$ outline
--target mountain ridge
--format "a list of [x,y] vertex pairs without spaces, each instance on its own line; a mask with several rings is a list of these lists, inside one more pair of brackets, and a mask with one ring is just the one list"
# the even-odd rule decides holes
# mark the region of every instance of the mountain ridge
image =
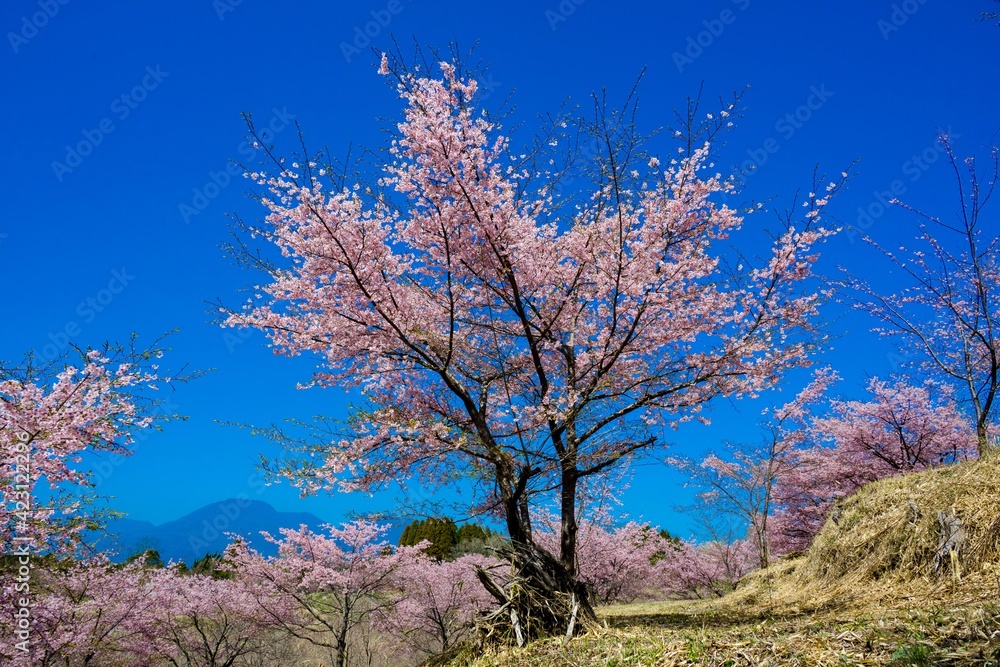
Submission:
[[275,555],[276,547],[261,536],[261,530],[277,536],[281,528],[298,529],[302,524],[314,531],[320,531],[326,522],[310,512],[288,512],[276,510],[270,503],[245,497],[235,497],[208,504],[177,518],[158,525],[148,521],[125,517],[109,521],[104,531],[91,533],[89,541],[94,542],[96,550],[113,554],[112,560],[120,561],[148,549],[155,549],[164,561],[184,561],[189,565],[206,554],[222,552],[230,541],[228,534],[236,534],[247,540],[252,547],[266,555]]

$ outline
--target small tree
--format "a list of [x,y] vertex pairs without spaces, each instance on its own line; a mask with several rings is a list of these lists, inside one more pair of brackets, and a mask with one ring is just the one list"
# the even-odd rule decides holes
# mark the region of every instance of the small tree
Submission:
[[865,239],[884,253],[910,280],[910,286],[898,293],[886,294],[863,280],[849,281],[846,285],[860,307],[882,321],[881,334],[902,338],[908,349],[920,355],[925,370],[953,385],[970,410],[977,435],[980,456],[990,448],[997,392],[1000,387],[1000,237],[996,225],[988,226],[982,216],[996,185],[1000,159],[996,148],[992,148],[990,169],[985,180],[977,173],[975,159],[967,158],[962,165],[945,134],[939,140],[954,171],[959,203],[957,215],[952,219],[943,219],[918,211],[898,201],[893,202],[914,213],[921,219],[919,240],[925,249],[895,252],[883,248],[870,238]]
[[[5,664],[80,667],[109,664],[151,665],[155,662],[161,647],[153,637],[154,615],[162,605],[162,599],[149,581],[154,574],[137,562],[124,566],[115,566],[103,559],[83,563],[66,562],[49,567],[38,567],[33,574],[32,588],[37,596],[31,609],[32,623],[26,643],[28,651],[16,650],[8,640],[0,649]],[[13,601],[24,593],[15,593],[11,585],[4,600],[4,617],[8,619],[13,612]]]
[[465,523],[459,526],[457,535],[459,544],[474,540],[484,541],[492,537],[494,533],[487,527],[476,524]]
[[157,550],[153,549],[145,549],[126,558],[125,564],[136,562],[147,568],[163,568],[165,564]]
[[665,595],[703,598],[710,595],[720,597],[731,591],[740,579],[755,568],[758,560],[754,541],[749,539],[731,541],[714,540],[700,544],[684,541],[676,548],[666,550],[666,556],[660,565],[658,576],[661,589]]
[[[602,526],[599,522],[581,521],[580,542],[578,552],[578,569],[580,577],[596,600],[604,604],[629,603],[641,598],[655,598],[663,595],[663,580],[662,571],[668,558],[667,551],[674,551],[678,544],[670,541],[649,525],[631,521],[616,527]],[[558,543],[555,539],[557,532],[540,533],[541,542],[555,547]]]
[[[149,349],[138,349],[134,337],[128,345],[106,345],[98,350],[80,350],[80,362],[74,365],[66,357],[44,366],[37,366],[30,354],[20,366],[0,365],[0,487],[4,494],[0,507],[0,550],[8,554],[31,538],[33,553],[51,549],[70,553],[80,545],[81,530],[100,527],[102,514],[92,506],[94,479],[84,458],[99,455],[130,455],[136,433],[170,417],[162,411],[152,391],[166,384],[190,378],[161,378],[156,360],[164,353],[157,340]],[[15,546],[14,537],[23,538]]]
[[227,579],[232,577],[232,572],[224,561],[224,555],[221,553],[209,553],[194,561],[190,569],[190,573],[194,574]]
[[[181,572],[178,567],[150,567],[138,560],[119,566],[100,558],[84,562],[71,561],[38,563],[31,585],[38,595],[31,609],[31,623],[26,652],[13,648],[9,641],[0,646],[3,665],[55,667],[95,667],[105,665],[125,665],[139,667],[169,664],[179,667],[229,667],[248,664],[251,658],[267,659],[281,626],[277,622],[295,611],[289,604],[282,609],[274,599],[266,615],[256,600],[268,594],[263,583],[249,580],[224,580]],[[0,601],[5,617],[13,611],[14,598],[24,596],[6,585],[0,587]]]
[[414,546],[425,542],[424,550],[428,555],[439,560],[451,557],[453,551],[459,542],[459,530],[452,519],[446,518],[430,518],[423,520],[415,520],[404,529],[399,542],[399,546]]
[[681,543],[681,539],[677,536],[675,536],[665,529],[662,528],[657,531],[659,536],[666,542],[668,546],[679,547]]
[[469,636],[475,615],[490,609],[494,603],[491,595],[478,583],[476,568],[492,569],[504,565],[496,559],[476,554],[467,554],[452,560],[439,560],[426,556],[412,560],[399,571],[397,600],[391,607],[384,607],[376,616],[376,626],[394,637],[397,643],[420,654],[432,654],[446,651]]
[[[253,658],[266,665],[276,639],[285,639],[284,629],[297,611],[289,599],[273,593],[265,581],[237,577],[221,578],[199,574],[182,574],[174,567],[155,572],[147,585],[156,597],[157,603],[151,614],[149,631],[161,657],[174,667],[230,667],[247,663]],[[267,606],[260,604],[261,600],[267,600]]]
[[774,491],[781,478],[789,473],[795,464],[795,455],[807,440],[806,425],[810,410],[837,378],[836,374],[828,370],[818,372],[808,386],[791,401],[779,407],[764,410],[764,415],[771,417],[763,426],[766,432],[763,447],[753,448],[747,445],[729,443],[726,459],[712,453],[697,464],[687,459],[674,459],[675,464],[690,475],[691,483],[707,489],[699,494],[700,501],[714,513],[725,513],[749,526],[760,568],[767,568],[771,561],[771,544],[772,532],[769,521],[774,509]]
[[929,382],[917,387],[901,379],[888,382],[873,377],[867,385],[870,401],[832,401],[829,417],[814,419],[812,427],[816,435],[858,462],[862,475],[875,479],[963,460],[975,455],[977,436],[959,410],[952,391],[948,387]]

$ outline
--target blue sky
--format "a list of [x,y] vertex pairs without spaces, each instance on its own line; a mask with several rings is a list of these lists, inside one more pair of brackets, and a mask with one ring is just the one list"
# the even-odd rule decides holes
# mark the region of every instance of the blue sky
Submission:
[[[704,80],[708,100],[749,85],[746,116],[728,140],[730,162],[756,158],[760,168],[748,181],[749,196],[786,204],[797,187],[807,190],[815,163],[836,174],[857,158],[856,177],[834,208],[843,225],[858,224],[860,207],[876,214],[861,220],[871,234],[892,247],[913,237],[913,218],[898,210],[879,214],[879,196],[898,180],[905,200],[944,215],[954,209],[950,175],[934,145],[937,129],[951,129],[958,152],[983,154],[999,130],[1000,28],[974,19],[995,6],[986,0],[848,0],[838,3],[769,3],[759,0],[654,3],[592,0],[486,3],[379,0],[349,3],[222,0],[85,3],[78,0],[12,0],[0,9],[5,160],[0,221],[0,263],[7,269],[0,330],[0,358],[15,359],[29,349],[52,352],[71,341],[84,346],[138,332],[148,338],[179,326],[169,361],[215,371],[170,395],[171,405],[191,418],[139,442],[135,456],[105,468],[97,489],[134,518],[162,522],[217,500],[244,493],[285,510],[306,510],[337,522],[348,509],[390,509],[391,497],[336,496],[301,500],[289,486],[262,487],[253,467],[265,444],[214,420],[269,422],[321,413],[341,414],[349,398],[338,390],[295,390],[313,368],[309,359],[275,358],[260,334],[238,339],[212,325],[207,302],[239,300],[238,289],[253,278],[231,263],[218,246],[228,238],[227,211],[256,216],[242,178],[226,178],[227,160],[248,158],[240,112],[251,111],[263,126],[273,122],[278,146],[295,147],[288,119],[298,120],[312,146],[382,146],[379,118],[393,118],[401,106],[375,70],[368,44],[388,49],[391,36],[435,45],[479,43],[477,55],[489,63],[496,102],[513,92],[517,119],[527,122],[567,100],[583,103],[595,88],[623,96],[644,66],[639,122],[650,129],[662,126]],[[892,372],[891,348],[868,333],[871,322],[849,313],[834,324],[843,335],[827,358],[846,377],[840,391],[857,393],[866,376]],[[623,498],[625,510],[683,533],[683,521],[672,510],[687,494],[676,475],[660,466],[640,466]],[[719,404],[711,427],[670,434],[678,452],[694,453],[751,432],[761,406]],[[823,267],[847,266],[877,281],[893,281],[873,253],[846,233],[827,244]]]

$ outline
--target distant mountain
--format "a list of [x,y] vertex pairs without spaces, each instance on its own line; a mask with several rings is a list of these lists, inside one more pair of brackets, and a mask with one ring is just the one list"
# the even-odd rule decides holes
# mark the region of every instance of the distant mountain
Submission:
[[91,534],[91,541],[96,540],[97,550],[115,552],[115,560],[121,561],[131,555],[147,549],[156,549],[164,561],[184,561],[190,566],[192,562],[208,553],[222,552],[231,539],[225,534],[232,533],[247,539],[251,546],[266,555],[273,555],[277,549],[260,535],[261,530],[277,536],[280,528],[298,528],[303,523],[313,530],[321,530],[322,520],[309,512],[279,512],[266,502],[240,498],[234,498],[205,506],[175,520],[160,525],[126,518],[110,521],[104,534]]

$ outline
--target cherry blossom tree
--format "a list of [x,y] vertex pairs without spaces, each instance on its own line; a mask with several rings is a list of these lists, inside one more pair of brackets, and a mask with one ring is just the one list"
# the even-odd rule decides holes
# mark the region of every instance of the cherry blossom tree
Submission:
[[607,530],[595,523],[585,524],[581,529],[579,557],[579,575],[598,601],[605,604],[628,603],[640,598],[658,594],[659,582],[657,562],[665,552],[674,548],[659,533],[648,525],[631,521],[613,530]]
[[[753,395],[775,384],[785,370],[805,363],[821,294],[807,288],[818,242],[833,232],[820,226],[819,215],[837,185],[807,198],[802,218],[778,232],[765,260],[736,266],[728,242],[744,223],[742,214],[717,200],[734,189],[733,181],[713,172],[707,134],[685,137],[691,149],[675,158],[648,157],[636,130],[598,101],[595,121],[578,125],[602,146],[585,167],[595,177],[589,196],[577,209],[563,206],[554,193],[559,170],[538,165],[547,146],[559,140],[553,133],[523,157],[494,123],[473,106],[478,84],[446,61],[440,79],[401,70],[384,57],[381,72],[394,75],[406,110],[376,188],[342,187],[332,172],[307,157],[291,163],[272,155],[276,168],[249,174],[265,191],[266,222],[250,231],[274,245],[284,258],[276,263],[254,260],[268,275],[244,309],[225,311],[227,325],[265,330],[277,353],[314,353],[322,363],[315,384],[360,388],[368,402],[343,428],[301,445],[310,456],[285,460],[279,470],[311,492],[323,489],[371,490],[418,474],[424,480],[476,479],[481,508],[498,512],[523,563],[540,563],[593,617],[585,595],[576,584],[577,502],[580,481],[601,474],[659,444],[654,428],[693,419],[712,398]],[[544,563],[533,543],[528,499],[551,490],[556,495],[561,519],[558,560]],[[714,131],[728,123],[729,107],[704,122]]]
[[[163,599],[155,585],[149,584],[150,573],[138,564],[120,567],[100,559],[87,562],[35,569],[32,585],[39,593],[30,609],[30,631],[23,644],[24,651],[5,641],[3,649],[12,649],[3,656],[13,665],[58,665],[68,667],[111,664],[150,665],[158,661],[160,646],[152,639],[155,611],[162,606]],[[13,611],[13,597],[23,595],[12,589],[4,604],[4,616]]]
[[453,560],[440,560],[424,555],[411,561],[399,570],[397,599],[393,605],[380,610],[376,617],[376,628],[394,637],[400,645],[419,654],[434,654],[446,651],[469,636],[476,615],[491,608],[495,601],[477,580],[476,569],[496,570],[506,565],[497,559],[477,554],[465,554]]
[[[610,516],[599,515],[591,519],[577,520],[580,526],[577,553],[577,571],[580,581],[584,584],[595,601],[605,604],[626,603],[644,597],[662,597],[661,562],[666,551],[676,547],[648,525],[630,521],[615,527]],[[536,526],[535,539],[541,547],[551,553],[559,551],[559,518],[550,514],[541,514],[535,520]]]
[[98,517],[87,509],[87,491],[94,485],[84,457],[99,455],[129,455],[136,432],[171,416],[157,410],[157,401],[149,392],[171,382],[190,378],[159,378],[156,359],[163,354],[162,348],[137,349],[134,338],[128,346],[105,346],[101,349],[82,352],[80,366],[57,361],[57,368],[33,366],[31,358],[20,368],[0,366],[0,440],[4,449],[0,480],[4,500],[0,505],[0,546],[8,553],[26,542],[32,542],[32,551],[71,550],[78,544],[79,532]]
[[[580,536],[578,552],[578,574],[596,600],[604,604],[630,603],[639,599],[666,599],[674,597],[702,597],[706,595],[720,596],[731,590],[737,581],[757,566],[759,559],[754,539],[727,540],[715,539],[701,543],[673,538],[647,524],[631,521],[615,526],[610,517],[604,516],[592,520],[580,519]],[[558,521],[541,514],[538,520],[537,540],[544,549],[558,548]]]
[[797,463],[797,457],[808,437],[807,427],[812,409],[821,399],[831,384],[839,378],[829,368],[817,371],[812,381],[791,401],[781,406],[763,410],[768,419],[762,426],[765,432],[763,447],[754,447],[740,443],[729,443],[725,459],[714,453],[708,455],[699,464],[687,459],[674,458],[673,462],[690,475],[691,483],[706,489],[698,495],[707,512],[728,514],[749,526],[760,568],[767,568],[771,561],[771,541],[773,532],[769,523],[773,510],[775,486]]
[[[225,667],[247,664],[248,659],[272,656],[272,646],[281,638],[279,621],[293,613],[291,604],[279,608],[280,597],[264,615],[257,600],[267,595],[262,583],[246,579],[223,579],[181,572],[177,567],[149,568],[139,562],[119,566],[101,558],[81,562],[65,561],[36,568],[33,584],[38,593],[32,606],[30,632],[24,644],[28,651],[16,649],[0,654],[13,665],[33,665],[71,667],[111,665],[147,666],[169,664],[186,667]],[[4,614],[13,609],[13,589],[8,589],[4,601]],[[3,642],[5,652],[11,643]]]
[[684,541],[665,550],[665,556],[657,572],[663,596],[703,597],[707,595],[722,596],[729,592],[741,578],[758,566],[759,558],[753,538],[731,541],[714,540],[700,544]]
[[992,148],[990,168],[986,178],[979,176],[974,158],[960,161],[946,136],[942,134],[939,140],[955,173],[959,203],[957,214],[953,219],[936,217],[916,210],[898,201],[893,201],[921,218],[919,241],[923,248],[896,252],[883,248],[870,238],[865,239],[882,251],[911,283],[903,291],[888,294],[863,280],[852,280],[846,284],[859,306],[883,321],[879,333],[900,338],[907,348],[921,356],[925,370],[952,384],[970,410],[977,434],[980,456],[992,446],[990,433],[996,422],[994,414],[1000,380],[1000,236],[983,216],[996,184],[1000,159],[997,148]]
[[874,377],[867,386],[871,401],[834,401],[831,405],[831,417],[815,419],[813,429],[837,448],[865,464],[863,475],[878,478],[962,460],[975,455],[977,437],[961,413],[948,387],[929,382],[916,387],[901,378],[889,383]]
[[808,548],[825,521],[834,502],[875,480],[941,465],[976,456],[978,438],[975,431],[960,411],[951,391],[945,386],[930,383],[916,387],[901,379],[889,383],[874,377],[867,386],[872,398],[866,401],[832,401],[828,416],[815,418],[810,426],[812,445],[796,452],[775,488],[775,504],[779,509],[774,519],[772,538],[778,541],[780,553]]
[[222,578],[196,574],[181,574],[175,566],[155,571],[147,586],[155,591],[157,603],[151,614],[149,636],[164,661],[177,667],[229,667],[248,664],[249,659],[265,660],[274,654],[273,646],[279,645],[285,637],[284,629],[297,610],[289,599],[274,591],[264,582],[244,577]]
[[[236,577],[265,583],[255,601],[261,611],[290,635],[315,645],[333,650],[337,667],[346,667],[351,653],[350,634],[357,625],[370,622],[373,615],[386,613],[386,608],[394,603],[391,593],[399,588],[398,579],[401,569],[424,558],[422,545],[392,548],[383,538],[389,527],[365,521],[355,521],[340,527],[326,526],[326,534],[316,534],[304,526],[296,530],[282,529],[280,539],[265,533],[265,538],[278,546],[278,556],[264,557],[241,541],[234,542],[227,551],[226,557]],[[289,605],[295,611],[288,614]]]

